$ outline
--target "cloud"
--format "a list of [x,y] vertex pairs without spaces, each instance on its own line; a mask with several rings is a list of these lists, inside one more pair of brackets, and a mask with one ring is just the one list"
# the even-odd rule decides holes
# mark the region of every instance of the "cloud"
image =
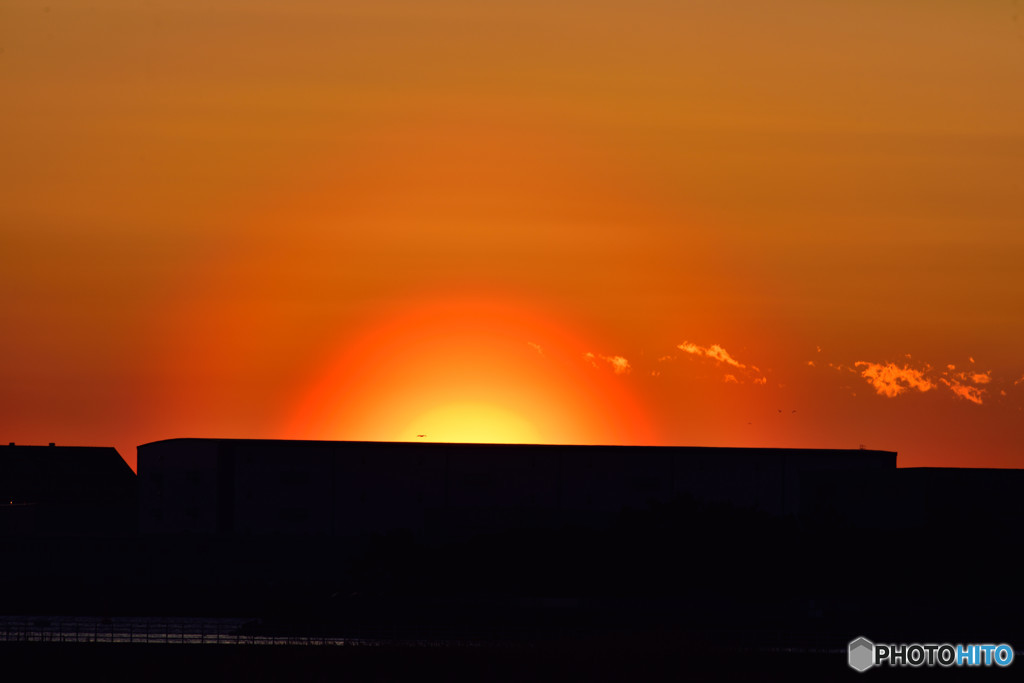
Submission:
[[[900,366],[895,363],[877,363],[865,361],[857,361],[852,368],[846,366],[829,363],[829,367],[857,372],[874,387],[877,393],[889,397],[894,397],[913,389],[924,392],[945,386],[957,397],[979,405],[983,404],[986,389],[976,385],[986,385],[993,382],[992,371],[980,372],[971,370],[956,372],[955,364],[946,364],[941,372],[926,365],[920,369],[913,368],[906,364]],[[970,357],[970,362],[975,363],[974,359]]]
[[606,356],[589,352],[583,354],[593,367],[598,367],[597,361],[599,360],[610,364],[615,374],[626,374],[630,372],[632,368],[629,362],[625,357],[617,355],[613,356]]
[[628,373],[631,368],[628,360],[621,356],[615,356],[603,358],[611,363],[616,374],[621,374]]
[[986,391],[977,387],[964,385],[955,379],[951,380],[942,377],[941,381],[950,388],[953,393],[961,398],[972,402],[979,405],[983,404],[983,395]]
[[955,368],[951,365],[949,365],[950,372],[943,372],[943,377],[950,381],[943,380],[945,384],[949,385],[956,384],[961,384],[969,382],[975,384],[989,384],[992,380],[991,371],[985,372],[962,371],[958,373],[951,372]]
[[894,397],[910,389],[917,389],[922,392],[932,390],[936,385],[925,377],[923,371],[913,369],[905,365],[902,368],[893,363],[882,364],[863,361],[854,362],[854,367],[860,369],[860,373],[875,389],[878,394],[890,397]]
[[676,347],[681,350],[691,354],[707,357],[722,363],[736,367],[744,370],[747,366],[735,360],[731,356],[722,346],[715,344],[709,347],[702,347],[688,342],[684,342]]
[[[676,347],[687,353],[712,360],[719,364],[730,366],[743,371],[749,377],[751,373],[761,373],[757,366],[741,363],[732,357],[725,348],[715,343],[709,347],[704,347],[688,342],[684,342]],[[728,382],[741,383],[735,374],[726,374],[724,380]],[[754,377],[753,382],[757,384],[766,384],[768,380],[764,377]]]
[[[988,384],[992,381],[991,371],[986,372],[962,371],[954,374],[955,367],[951,364],[947,366],[948,370],[939,380],[952,391],[956,396],[979,405],[983,405],[983,396],[987,390],[969,384],[979,385]],[[969,357],[970,364],[975,364],[975,358]]]
[[538,344],[533,342],[528,341],[527,344],[540,355],[543,356],[544,354],[542,347]]

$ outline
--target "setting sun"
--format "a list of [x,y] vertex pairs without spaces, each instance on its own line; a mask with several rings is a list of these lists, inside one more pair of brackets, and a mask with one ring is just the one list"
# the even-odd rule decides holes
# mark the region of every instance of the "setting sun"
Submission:
[[622,383],[588,363],[586,345],[569,331],[516,304],[495,300],[457,298],[414,304],[415,313],[399,313],[372,326],[360,338],[341,343],[338,355],[323,368],[312,368],[313,385],[304,390],[287,431],[293,438],[538,443],[650,443],[652,439],[643,410]]
[[531,424],[514,413],[497,406],[469,402],[448,404],[429,410],[416,418],[404,430],[407,434],[426,441],[457,443],[536,443],[543,440]]

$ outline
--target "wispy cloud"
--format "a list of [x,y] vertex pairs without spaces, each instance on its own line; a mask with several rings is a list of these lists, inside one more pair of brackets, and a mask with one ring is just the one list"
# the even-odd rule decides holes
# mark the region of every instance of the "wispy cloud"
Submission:
[[[946,364],[940,371],[926,364],[915,367],[907,363],[856,361],[852,367],[828,362],[828,366],[837,370],[857,373],[873,387],[877,394],[892,398],[915,390],[922,392],[944,387],[949,389],[955,396],[979,405],[983,404],[986,389],[978,385],[988,385],[994,381],[991,371],[980,372],[973,369],[958,371],[955,364]],[[904,358],[911,359],[910,354],[904,354]],[[975,364],[974,359],[970,357],[970,363]]]
[[704,347],[688,342],[684,342],[676,347],[681,350],[694,355],[703,356],[725,364],[733,366],[744,370],[747,366],[734,359],[722,346],[715,344],[709,347]]
[[942,378],[940,381],[950,388],[953,393],[961,398],[972,402],[979,405],[983,405],[983,396],[985,389],[964,384],[955,379],[950,379]]
[[607,363],[612,367],[614,374],[628,374],[631,370],[631,366],[629,362],[625,357],[617,355],[611,356],[606,356],[589,352],[583,354],[593,367],[598,367],[598,360]]
[[532,342],[528,341],[527,344],[535,351],[540,355],[543,356],[544,352],[542,348],[539,344]]
[[913,369],[906,365],[900,367],[891,362],[883,364],[864,361],[858,361],[854,363],[854,367],[859,369],[860,374],[873,386],[878,394],[890,397],[894,397],[910,389],[915,389],[924,392],[934,389],[936,385],[925,377],[924,371]]
[[[984,373],[977,373],[973,371],[954,373],[952,366],[946,366],[949,370],[938,380],[948,387],[956,395],[979,405],[984,402],[985,389],[970,385],[987,384],[993,380],[991,371]],[[972,366],[975,358],[970,358]],[[1005,391],[1000,395],[1007,395]]]
[[[989,384],[992,380],[991,372],[984,372],[964,371],[957,373],[953,372],[954,368],[950,364],[949,369],[940,380],[946,386],[956,395],[961,398],[979,405],[983,405],[983,397],[987,390],[976,386],[970,384],[977,385]],[[972,357],[971,364],[975,363]]]
[[[676,347],[680,350],[698,357],[709,359],[717,364],[724,365],[744,371],[742,374],[752,379],[755,384],[766,384],[767,380],[765,377],[750,377],[754,374],[760,375],[761,371],[757,366],[738,362],[722,345],[714,344],[707,347],[688,342],[684,342]],[[723,381],[741,383],[735,373],[731,373],[724,376]]]
[[631,368],[628,360],[621,356],[617,356],[607,357],[604,359],[611,363],[615,373],[620,374],[628,373]]

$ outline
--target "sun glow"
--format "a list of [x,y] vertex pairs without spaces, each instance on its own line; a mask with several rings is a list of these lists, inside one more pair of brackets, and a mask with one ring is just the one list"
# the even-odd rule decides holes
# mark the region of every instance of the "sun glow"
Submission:
[[623,383],[623,377],[585,362],[581,351],[587,347],[576,334],[525,307],[500,301],[459,299],[414,304],[373,323],[360,338],[344,340],[333,358],[325,361],[315,380],[303,392],[285,431],[289,438],[339,439],[350,440],[536,443],[651,443],[653,439],[643,410]]
[[406,430],[410,436],[425,441],[455,443],[535,443],[543,439],[531,423],[512,412],[497,406],[468,403],[455,403],[441,406],[423,413],[411,422]]

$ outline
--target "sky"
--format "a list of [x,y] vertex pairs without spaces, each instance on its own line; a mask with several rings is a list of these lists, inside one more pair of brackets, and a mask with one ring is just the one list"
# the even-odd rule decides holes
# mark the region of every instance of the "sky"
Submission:
[[1024,453],[1024,9],[1017,0],[942,1],[518,1],[4,0],[0,19],[0,441],[115,446],[133,468],[137,445],[174,436],[845,448],[897,450],[899,466],[1023,467]]

